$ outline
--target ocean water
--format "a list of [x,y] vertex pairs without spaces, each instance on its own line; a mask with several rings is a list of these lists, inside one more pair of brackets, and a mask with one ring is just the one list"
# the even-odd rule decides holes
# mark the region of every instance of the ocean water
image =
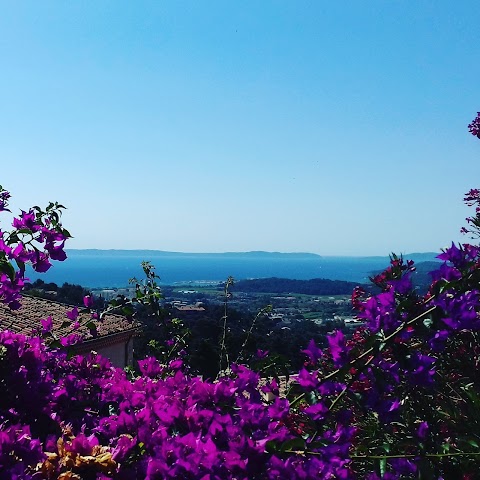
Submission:
[[[388,266],[389,257],[345,257],[321,256],[310,254],[280,254],[259,252],[223,254],[192,254],[150,251],[82,250],[69,250],[66,262],[54,262],[54,266],[44,274],[37,274],[31,270],[27,272],[31,281],[40,278],[46,282],[53,282],[60,284],[67,282],[93,288],[104,287],[125,287],[131,277],[143,278],[141,261],[150,261],[156,268],[156,272],[160,277],[160,283],[170,284],[205,281],[220,282],[231,276],[238,280],[252,278],[278,277],[296,279],[325,278],[335,280],[344,280],[362,283],[368,282],[369,275]],[[419,254],[421,260],[434,260],[435,254]]]

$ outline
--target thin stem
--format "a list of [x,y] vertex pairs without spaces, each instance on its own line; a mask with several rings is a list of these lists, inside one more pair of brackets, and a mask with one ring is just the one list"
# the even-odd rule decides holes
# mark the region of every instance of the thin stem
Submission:
[[[422,454],[405,454],[383,455],[352,455],[349,457],[353,460],[379,460],[386,459],[407,458],[442,458],[459,457],[480,456],[480,452],[454,452],[452,453],[448,453],[440,454],[442,453]],[[283,451],[286,453],[317,455],[324,455],[324,452],[317,452],[305,450],[299,450],[287,449]]]
[[407,454],[385,455],[353,455],[349,457],[354,460],[373,459],[383,459],[406,458],[440,458],[444,457],[449,458],[449,457],[470,456],[479,456],[480,452],[455,452],[451,453],[447,453],[441,454],[442,453],[422,454]]
[[245,339],[242,345],[238,355],[234,363],[238,363],[242,355],[250,337],[252,333],[257,320],[261,317],[260,316],[271,310],[271,305],[267,305],[269,306],[264,307],[256,314],[248,331]]
[[228,314],[228,299],[230,294],[229,292],[229,288],[233,283],[233,277],[229,276],[225,283],[224,290],[224,311],[223,322],[221,343],[220,348],[219,369],[219,373],[217,376],[222,372],[223,362],[223,356],[225,358],[226,369],[229,365],[229,357],[228,352],[226,346],[226,337]]

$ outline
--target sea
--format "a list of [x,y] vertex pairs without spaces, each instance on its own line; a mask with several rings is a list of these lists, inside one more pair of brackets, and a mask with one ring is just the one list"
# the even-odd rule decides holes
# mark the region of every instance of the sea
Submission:
[[[306,280],[316,278],[350,281],[360,283],[368,283],[369,276],[386,268],[389,263],[389,256],[354,257],[340,256],[322,256],[314,254],[262,252],[222,253],[211,254],[168,252],[149,250],[67,250],[68,259],[63,262],[55,262],[48,272],[39,275],[29,268],[27,275],[30,281],[39,279],[61,285],[65,282],[91,288],[121,288],[127,286],[130,278],[144,279],[141,263],[147,261],[153,264],[160,279],[160,284],[174,285],[217,284],[232,276],[235,280],[274,277]],[[437,253],[429,253],[404,254],[404,257],[418,262],[435,260]]]

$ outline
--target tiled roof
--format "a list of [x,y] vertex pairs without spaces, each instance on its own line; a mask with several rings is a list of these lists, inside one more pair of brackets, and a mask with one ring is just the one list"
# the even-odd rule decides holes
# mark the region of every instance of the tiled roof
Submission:
[[181,305],[179,306],[175,306],[176,309],[180,311],[189,312],[202,312],[206,310],[204,309],[206,308],[202,307],[187,305]]
[[[67,320],[66,312],[72,310],[75,306],[62,304],[54,301],[35,297],[26,296],[22,296],[20,309],[13,311],[4,305],[0,305],[0,329],[3,330],[7,329],[17,333],[31,335],[35,330],[41,328],[41,320],[51,316],[53,321],[53,332],[60,337],[72,333],[78,333],[84,335],[85,340],[92,338],[89,329],[84,326],[89,320],[91,316],[88,312],[80,313],[77,319],[82,326],[74,332],[71,327],[61,327],[62,323]],[[138,330],[138,325],[120,315],[113,314],[109,314],[104,316],[102,321],[95,320],[97,326],[98,338],[129,331],[134,331]],[[78,307],[79,313],[83,308]]]

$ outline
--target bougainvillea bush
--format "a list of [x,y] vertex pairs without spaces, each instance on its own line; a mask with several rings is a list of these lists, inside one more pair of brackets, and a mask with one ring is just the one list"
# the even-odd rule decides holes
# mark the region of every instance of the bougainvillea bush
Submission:
[[[480,461],[480,248],[471,244],[451,245],[438,256],[443,262],[433,274],[429,291],[422,296],[411,286],[414,264],[392,254],[390,267],[372,279],[378,288],[375,295],[356,289],[352,296],[352,305],[364,325],[348,340],[340,330],[328,335],[328,348],[320,350],[313,341],[304,349],[305,363],[287,391],[280,391],[276,378],[261,379],[259,374],[242,364],[231,364],[226,375],[214,381],[191,376],[181,351],[162,362],[150,357],[139,362],[137,375],[113,367],[107,360],[95,354],[72,357],[67,350],[70,340],[52,338],[49,319],[42,322],[36,335],[28,337],[4,329],[0,334],[0,479],[196,479],[209,480],[232,479],[466,479],[477,478]],[[44,211],[37,206],[14,219],[11,231],[0,231],[0,302],[17,309],[27,263],[40,272],[50,268],[51,260],[65,260],[64,244],[69,235],[60,222],[61,205],[51,204]],[[475,236],[480,230],[480,190],[471,190],[464,200],[476,209],[463,232]],[[9,193],[0,188],[0,211],[8,208]],[[478,116],[469,129],[477,136]],[[85,308],[92,306],[89,298],[85,298]]]

